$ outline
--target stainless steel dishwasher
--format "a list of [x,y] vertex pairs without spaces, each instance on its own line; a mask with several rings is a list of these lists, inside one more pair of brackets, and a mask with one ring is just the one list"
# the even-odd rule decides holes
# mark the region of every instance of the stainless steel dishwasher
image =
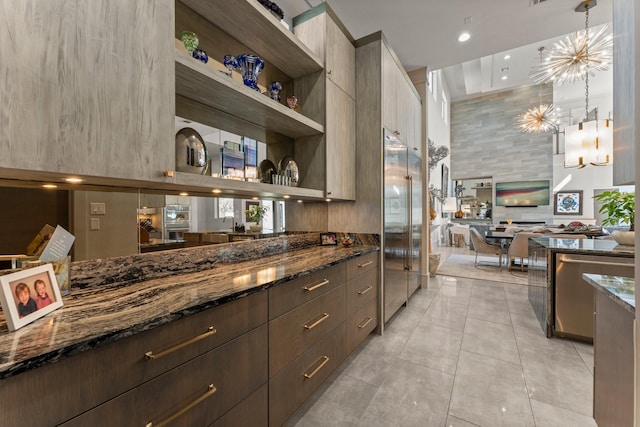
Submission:
[[559,336],[589,341],[593,339],[594,288],[582,279],[582,273],[587,273],[613,275],[629,277],[634,277],[634,257],[621,257],[569,254],[556,254],[554,283],[555,293],[554,313],[555,317],[554,334]]

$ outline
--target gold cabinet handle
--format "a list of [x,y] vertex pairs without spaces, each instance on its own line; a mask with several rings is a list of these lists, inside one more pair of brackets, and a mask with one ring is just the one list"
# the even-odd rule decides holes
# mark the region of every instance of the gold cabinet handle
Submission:
[[364,322],[357,326],[361,329],[364,328],[374,319],[370,316],[368,316],[368,317]]
[[177,418],[190,410],[195,406],[204,400],[216,393],[217,389],[213,384],[210,384],[206,392],[202,395],[189,403],[183,408],[173,414],[164,420],[155,424],[152,422],[148,422],[144,427],[162,427],[167,425],[171,422]]
[[330,281],[326,279],[325,279],[320,282],[312,286],[305,286],[304,289],[305,291],[310,292],[311,292],[330,283]]
[[305,324],[304,327],[305,329],[310,330],[314,328],[329,318],[331,316],[327,313],[323,313],[317,320],[310,324]]
[[371,285],[368,285],[365,289],[358,291],[359,296],[360,295],[363,295],[367,293],[373,289]]
[[362,268],[372,264],[374,262],[372,261],[368,261],[366,262],[358,265],[358,268]]
[[156,354],[151,351],[146,352],[145,355],[146,359],[151,360],[158,359],[184,347],[199,341],[212,335],[216,334],[217,331],[214,326],[209,326],[206,332],[180,343],[175,345]]
[[310,379],[314,376],[328,363],[330,359],[329,357],[325,355],[316,360],[314,363],[315,364],[321,361],[321,363],[310,373],[305,373],[304,376],[305,379]]

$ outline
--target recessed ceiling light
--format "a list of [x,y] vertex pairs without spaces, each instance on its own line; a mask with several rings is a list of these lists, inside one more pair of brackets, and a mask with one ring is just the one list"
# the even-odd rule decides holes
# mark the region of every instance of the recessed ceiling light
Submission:
[[303,203],[303,200],[297,200],[297,203]]
[[283,197],[284,199],[288,199],[291,197],[288,195],[284,195]]
[[506,80],[509,78],[505,75],[501,77],[502,80]]
[[50,189],[54,189],[58,187],[56,184],[43,184],[42,187],[45,188]]
[[468,41],[471,37],[471,36],[468,32],[464,32],[459,35],[458,40],[460,42],[464,42]]
[[179,196],[187,196],[190,195],[186,192],[181,192],[180,191]]
[[76,177],[68,177],[70,178],[65,178],[65,181],[71,183],[79,183],[83,182],[83,179]]
[[216,194],[220,194],[222,191],[219,189],[213,189],[212,192]]
[[505,61],[506,60],[509,60],[511,57],[512,56],[508,54],[504,56]]
[[260,199],[256,196],[252,197],[252,200],[256,200]]

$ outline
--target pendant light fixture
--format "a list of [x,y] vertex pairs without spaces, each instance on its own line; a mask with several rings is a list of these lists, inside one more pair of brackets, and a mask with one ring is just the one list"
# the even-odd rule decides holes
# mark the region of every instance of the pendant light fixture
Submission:
[[584,0],[574,11],[579,12],[586,12],[586,29],[584,33],[576,32],[555,43],[546,58],[530,76],[538,83],[547,83],[552,82],[556,85],[561,85],[565,83],[574,83],[582,80],[587,72],[594,76],[596,71],[607,71],[612,62],[613,54],[613,39],[606,25],[601,26],[595,33],[589,34],[588,22],[589,16],[589,10],[597,5],[597,0]]
[[585,82],[585,117],[581,123],[565,128],[565,155],[564,168],[570,168],[574,167],[582,168],[589,164],[596,166],[608,165],[612,163],[613,139],[613,130],[609,119],[605,120],[598,120],[598,110],[595,108],[595,119],[589,122],[589,76],[591,72],[589,29],[589,10],[597,4],[596,0],[585,0],[576,8],[576,12],[585,12],[584,61],[583,77]]
[[[542,101],[540,87],[541,84],[538,84],[538,96],[539,102],[538,106],[530,109],[518,116],[517,123],[520,131],[527,133],[545,133],[553,130],[557,130],[557,126],[554,108],[555,108],[553,104],[543,104]],[[540,59],[540,63],[542,63],[542,54],[544,49],[544,45],[538,49]]]

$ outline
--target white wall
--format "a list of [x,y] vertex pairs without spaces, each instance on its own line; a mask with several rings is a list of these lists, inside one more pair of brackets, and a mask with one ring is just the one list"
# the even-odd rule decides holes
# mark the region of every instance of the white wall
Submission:
[[[436,80],[435,86],[436,92],[434,95],[431,86],[427,97],[427,101],[428,138],[433,141],[436,145],[443,145],[450,149],[450,98],[449,89],[444,74],[441,70],[432,71],[433,75],[432,79]],[[441,188],[442,184],[442,164],[444,164],[450,169],[450,155],[445,158],[429,176],[429,184],[433,185],[437,188]],[[442,96],[443,90],[447,101],[447,105],[445,115],[446,121],[442,115]],[[440,213],[442,207],[436,206],[436,210]],[[451,186],[449,182],[449,194],[451,194]],[[451,172],[449,172],[449,181],[451,181]]]

